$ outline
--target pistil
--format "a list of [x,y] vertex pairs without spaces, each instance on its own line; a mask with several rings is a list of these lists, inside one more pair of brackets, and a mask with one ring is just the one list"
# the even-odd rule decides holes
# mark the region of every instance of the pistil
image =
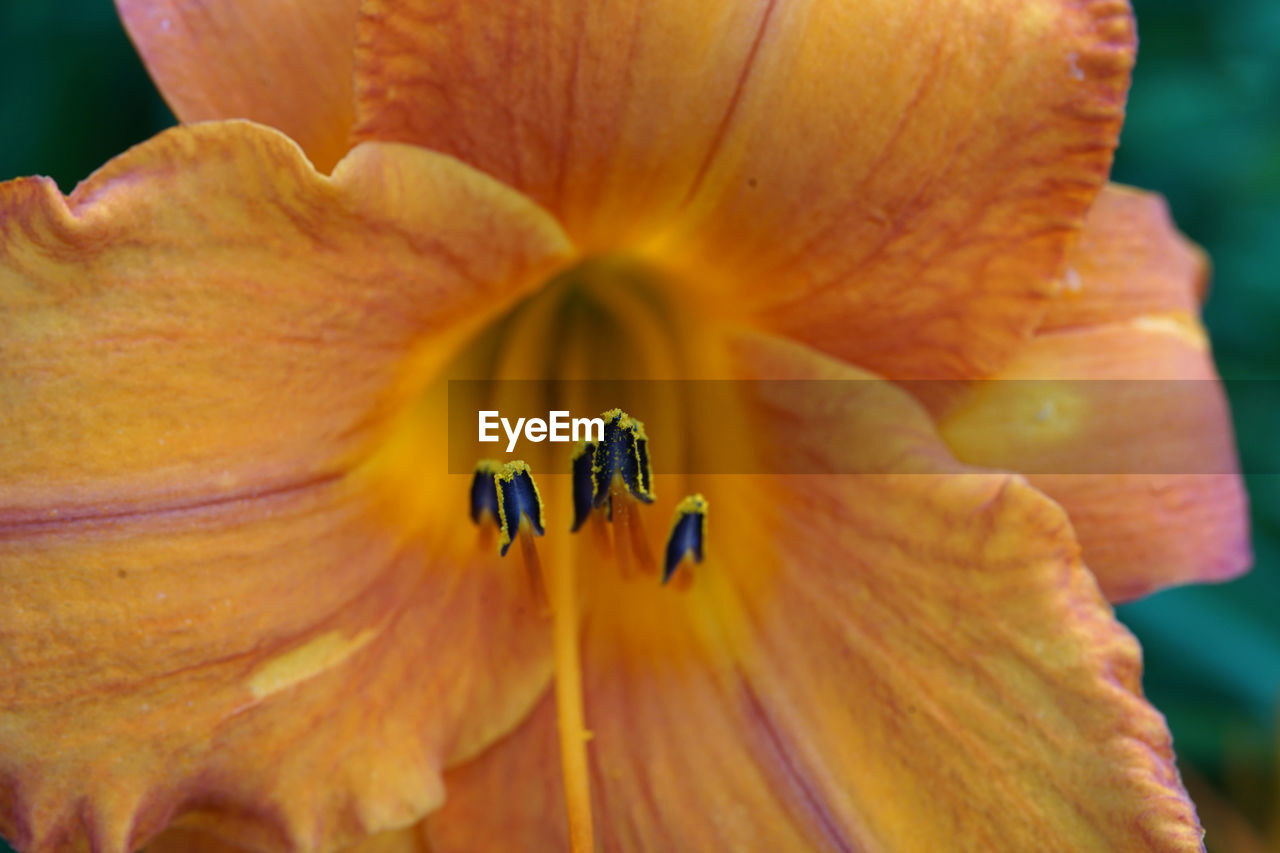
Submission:
[[578,609],[576,581],[571,559],[556,559],[551,562],[552,569],[548,578],[553,627],[553,646],[558,733],[571,853],[591,853],[594,848],[587,747],[590,736],[585,726],[580,649],[580,619]]
[[[587,751],[588,732],[585,727],[580,650],[580,622],[573,562],[562,555],[549,561],[549,571],[544,571],[534,537],[543,535],[543,503],[527,463],[517,460],[498,467],[486,461],[477,466],[472,488],[472,518],[480,524],[492,506],[496,506],[501,555],[505,555],[513,542],[519,539],[521,554],[537,597],[545,609],[549,601],[552,620],[557,722],[571,853],[591,853],[594,847]],[[492,498],[486,480],[493,483]]]

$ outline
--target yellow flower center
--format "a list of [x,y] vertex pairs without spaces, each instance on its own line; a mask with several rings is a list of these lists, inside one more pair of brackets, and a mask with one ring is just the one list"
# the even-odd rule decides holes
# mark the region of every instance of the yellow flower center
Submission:
[[[590,850],[590,808],[586,754],[588,737],[582,704],[581,620],[590,617],[594,631],[618,632],[630,647],[664,658],[688,658],[690,632],[726,654],[742,633],[742,609],[737,605],[734,584],[757,582],[767,559],[735,560],[735,571],[728,570],[727,547],[767,551],[757,504],[742,477],[708,472],[750,473],[753,448],[738,399],[727,339],[733,326],[731,306],[705,304],[707,290],[622,257],[591,258],[561,273],[518,304],[496,312],[464,339],[428,342],[403,385],[403,405],[367,470],[381,482],[397,532],[406,537],[428,537],[435,554],[465,554],[473,562],[478,548],[494,555],[520,541],[504,569],[518,572],[522,561],[532,577],[530,603],[552,614],[557,700],[567,803],[575,849]],[[477,508],[472,473],[477,458],[501,455],[506,442],[480,446],[476,441],[477,410],[497,411],[512,419],[563,410],[577,417],[607,417],[612,431],[608,447],[524,442],[512,453],[522,460],[519,470],[488,461],[481,470],[498,488]],[[575,467],[589,451],[594,472],[588,506],[574,505]],[[635,461],[637,435],[654,461],[653,481],[607,459]],[[503,512],[503,484],[514,509]],[[708,522],[708,506],[715,503],[715,522]],[[716,531],[738,531],[732,540]],[[440,490],[441,480],[457,486]]]

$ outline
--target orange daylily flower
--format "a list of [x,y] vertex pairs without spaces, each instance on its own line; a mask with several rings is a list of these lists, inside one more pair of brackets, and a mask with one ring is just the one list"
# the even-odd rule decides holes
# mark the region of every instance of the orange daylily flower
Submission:
[[[1135,35],[1125,2],[837,2],[457,3],[426,0],[253,4],[120,1],[126,24],[178,116],[190,122],[117,157],[65,197],[42,178],[0,184],[0,585],[0,832],[22,849],[331,850],[553,850],[1068,849],[1199,850],[1201,833],[1160,716],[1140,695],[1138,648],[1103,599],[1242,571],[1248,558],[1229,422],[1216,383],[1202,382],[1194,419],[1147,402],[1126,420],[1084,397],[1051,432],[1017,431],[1024,400],[985,379],[1081,380],[1214,377],[1197,310],[1204,265],[1151,196],[1103,186],[1121,119]],[[446,406],[449,379],[526,379],[550,400],[568,379],[753,379],[714,414],[652,382],[638,401],[654,459],[733,453],[755,474],[659,473],[648,507],[621,490],[575,535],[568,471],[536,470],[548,532],[499,558],[492,530],[468,519],[469,476],[448,473]],[[1010,474],[1048,458],[1122,459],[1155,441],[1222,463],[1217,474]],[[666,586],[636,565],[662,552],[676,505],[696,491],[709,505],[703,558]],[[932,398],[877,379],[947,379],[955,392]],[[545,585],[550,621],[520,561]]]

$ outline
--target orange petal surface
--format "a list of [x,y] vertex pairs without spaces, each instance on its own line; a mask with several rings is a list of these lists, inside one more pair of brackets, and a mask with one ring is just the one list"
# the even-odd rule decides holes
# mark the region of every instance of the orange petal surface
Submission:
[[[976,472],[950,460],[923,410],[889,387],[795,345],[755,341],[746,356],[747,372],[772,378],[835,380],[846,393],[816,395],[802,382],[769,385],[778,396],[756,401],[759,433],[779,453],[824,463],[831,470],[891,468],[894,474],[721,477],[704,484],[711,504],[708,552],[687,592],[632,582],[596,566],[582,643],[586,716],[600,850],[978,850],[1009,849],[1199,850],[1201,832],[1173,764],[1169,735],[1159,714],[1140,698],[1138,645],[1115,620],[1083,564],[1066,513],[1016,476]],[[504,849],[518,838],[523,849],[549,851],[565,847],[551,709],[546,702],[514,735],[446,775],[448,803],[426,821],[433,851]]]
[[1119,322],[1147,315],[1198,315],[1207,288],[1208,264],[1204,252],[1179,233],[1162,195],[1111,183],[1098,196],[1088,214],[1078,241],[1069,254],[1060,290],[1038,330],[1041,334],[1062,329]]
[[182,122],[232,118],[250,119],[278,128],[300,143],[318,169],[326,173],[346,153],[354,109],[352,73],[355,25],[358,0],[255,0],[251,2],[184,2],[180,0],[117,0],[117,6],[130,36],[169,105]]
[[455,155],[532,196],[561,218],[570,234],[588,250],[636,249],[723,291],[721,302],[750,313],[771,327],[883,374],[896,377],[978,375],[994,370],[1040,319],[1067,246],[1106,175],[1119,127],[1134,46],[1133,24],[1125,2],[853,2],[849,0],[715,1],[692,7],[682,0],[585,4],[366,0],[362,7],[357,54],[357,138],[410,141]]
[[[202,832],[181,827],[173,827],[163,833],[147,845],[143,853],[250,853],[249,849],[217,838]],[[373,835],[350,847],[343,848],[343,853],[431,853],[421,822],[402,829]]]
[[549,669],[540,616],[530,607],[525,579],[477,543],[466,513],[469,479],[423,468],[409,473],[452,512],[404,529],[393,509],[406,501],[363,473],[362,463],[385,439],[383,423],[413,401],[401,398],[406,360],[415,364],[540,281],[568,249],[561,231],[525,199],[451,159],[406,146],[370,144],[351,152],[330,178],[315,173],[294,143],[272,129],[229,121],[172,130],[109,163],[65,199],[43,178],[0,184],[0,658],[0,833],[28,852],[63,849],[86,840],[107,853],[131,852],[179,812],[228,840],[263,850],[323,849],[370,832],[406,825],[440,802],[440,767],[474,753],[520,718],[545,686]]
[[1063,505],[1077,530],[1087,563],[1112,601],[1133,598],[1172,584],[1230,579],[1251,563],[1245,493],[1239,476],[1230,415],[1197,312],[1205,274],[1204,256],[1176,232],[1160,197],[1116,187],[1102,195],[1068,264],[1064,289],[1041,332],[1005,368],[950,407],[941,418],[941,431],[958,458],[973,464],[1027,472],[1032,483]]

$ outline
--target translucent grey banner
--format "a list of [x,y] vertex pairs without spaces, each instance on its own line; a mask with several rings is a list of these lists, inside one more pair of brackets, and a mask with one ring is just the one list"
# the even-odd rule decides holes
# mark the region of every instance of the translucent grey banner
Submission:
[[[470,473],[479,459],[523,459],[541,474],[568,473],[577,443],[590,438],[610,410],[621,409],[644,423],[655,474],[899,474],[937,471],[928,460],[956,460],[976,467],[1012,470],[1032,475],[1222,475],[1240,471],[1227,399],[1275,437],[1280,435],[1280,380],[1083,380],[889,381],[869,379],[853,381],[789,380],[745,381],[729,380],[449,381],[448,386],[448,470],[457,474]],[[1280,441],[1271,441],[1277,452],[1251,461],[1245,474],[1280,474]]]

